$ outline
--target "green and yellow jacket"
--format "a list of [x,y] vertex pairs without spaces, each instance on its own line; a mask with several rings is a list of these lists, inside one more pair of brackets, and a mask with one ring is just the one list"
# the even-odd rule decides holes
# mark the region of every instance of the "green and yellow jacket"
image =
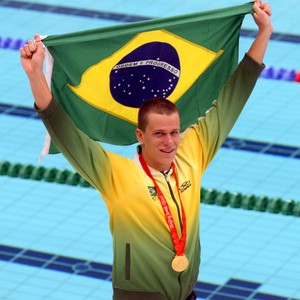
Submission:
[[[180,300],[185,299],[192,291],[197,280],[200,261],[199,219],[200,207],[200,184],[203,173],[228,135],[244,106],[253,89],[258,77],[264,66],[258,64],[246,54],[234,73],[204,116],[200,117],[197,123],[189,127],[182,135],[182,139],[174,161],[178,174],[181,197],[187,220],[187,237],[185,253],[189,261],[189,268],[180,273],[174,271],[171,267],[171,262],[175,255],[174,248],[165,216],[151,179],[145,174],[137,158],[132,159],[126,158],[106,150],[99,143],[92,140],[77,128],[54,98],[45,111],[38,111],[55,145],[71,164],[93,187],[99,191],[106,204],[110,217],[110,228],[113,239],[114,260],[113,265],[113,279],[114,299],[159,299]],[[180,235],[181,210],[174,178],[172,171],[165,175],[155,170],[151,170],[152,174],[157,182],[169,205],[175,224]]]

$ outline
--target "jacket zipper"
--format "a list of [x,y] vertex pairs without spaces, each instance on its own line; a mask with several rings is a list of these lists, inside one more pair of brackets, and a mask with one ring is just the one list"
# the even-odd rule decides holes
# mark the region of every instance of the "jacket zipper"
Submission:
[[180,300],[182,297],[182,287],[181,278],[182,272],[178,275],[179,289],[179,295],[178,299]]
[[125,260],[125,278],[126,280],[130,280],[131,272],[131,257],[130,244],[128,243],[126,243]]
[[162,172],[164,176],[168,186],[170,193],[172,199],[176,206],[178,216],[180,224],[180,227],[182,231],[182,221],[181,217],[180,208],[177,201],[175,197],[170,183],[168,178],[168,174],[166,174]]

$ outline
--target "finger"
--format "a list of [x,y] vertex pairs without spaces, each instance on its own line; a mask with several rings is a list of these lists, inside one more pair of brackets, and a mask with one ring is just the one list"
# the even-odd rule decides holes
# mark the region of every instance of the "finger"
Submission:
[[260,12],[260,8],[257,1],[255,1],[253,5],[254,14],[256,14]]
[[255,4],[256,4],[260,7],[262,3],[261,4],[261,0],[252,0],[254,5]]
[[34,38],[35,42],[37,42],[41,41],[40,36],[40,34],[34,34]]
[[45,53],[44,48],[45,48],[43,43],[42,41],[38,41],[37,43],[36,41],[36,51],[34,51],[40,55],[44,55],[44,51]]
[[32,57],[33,52],[30,51],[29,46],[30,45],[26,44],[23,46],[23,50],[24,52],[26,57]]
[[28,47],[29,49],[32,53],[36,51],[36,45],[35,41],[31,40],[29,40],[28,43]]
[[44,47],[44,45],[42,41],[42,37],[44,37],[39,34],[34,34],[34,39],[36,47],[36,52],[40,52]]
[[20,48],[20,56],[23,58],[27,58],[27,56],[25,52],[24,47]]
[[256,23],[260,21],[259,20],[261,19],[261,16],[265,14],[260,7],[258,3],[259,2],[255,2],[253,6],[253,10],[254,12],[252,14],[254,19]]
[[272,13],[270,5],[268,3],[264,3],[263,7],[263,11],[266,13],[267,13],[270,17]]
[[261,1],[255,1],[253,5],[253,9],[257,12],[259,12],[261,9],[261,5],[263,5],[259,2]]

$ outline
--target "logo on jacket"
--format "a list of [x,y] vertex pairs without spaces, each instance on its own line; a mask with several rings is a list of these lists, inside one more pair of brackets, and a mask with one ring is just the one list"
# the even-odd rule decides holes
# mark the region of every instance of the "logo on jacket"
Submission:
[[183,182],[181,186],[179,188],[181,193],[182,193],[186,190],[191,187],[191,183],[190,180],[186,180],[188,181]]
[[157,192],[155,186],[148,186],[148,190],[152,199],[153,200],[155,201],[157,197]]

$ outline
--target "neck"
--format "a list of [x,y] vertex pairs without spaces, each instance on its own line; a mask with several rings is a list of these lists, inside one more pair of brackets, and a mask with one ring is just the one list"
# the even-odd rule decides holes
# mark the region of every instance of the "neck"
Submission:
[[163,173],[168,172],[171,168],[171,164],[156,163],[148,159],[149,158],[141,153],[139,153],[140,157],[141,155],[143,159],[147,166],[152,169],[156,170]]
[[171,168],[171,164],[166,164],[158,163],[156,164],[152,162],[152,163],[146,160],[144,156],[144,159],[147,165],[152,169],[154,169],[160,172],[161,172],[165,173],[163,172],[170,170]]

